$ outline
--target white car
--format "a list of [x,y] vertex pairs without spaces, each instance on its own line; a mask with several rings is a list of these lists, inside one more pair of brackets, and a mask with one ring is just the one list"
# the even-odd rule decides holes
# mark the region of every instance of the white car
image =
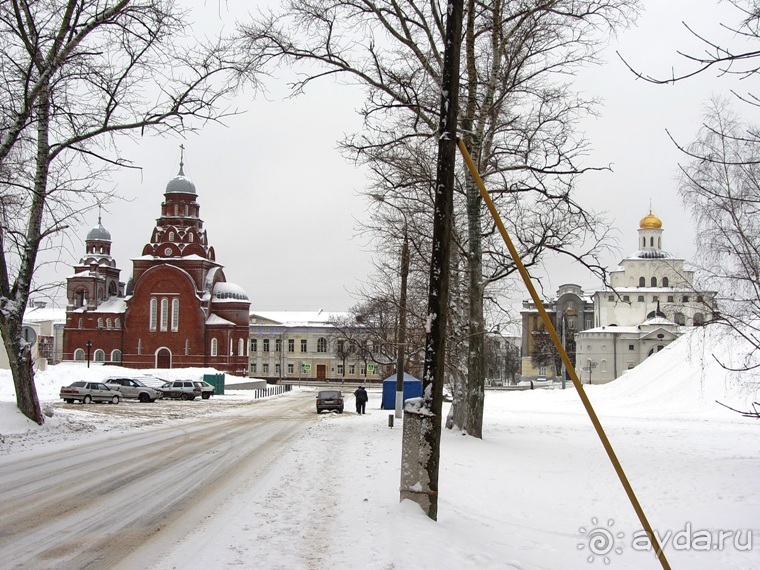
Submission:
[[153,402],[157,399],[162,397],[162,393],[157,389],[148,386],[138,379],[118,377],[120,378],[110,378],[106,380],[106,384],[112,389],[118,390],[124,398],[134,398],[144,403]]

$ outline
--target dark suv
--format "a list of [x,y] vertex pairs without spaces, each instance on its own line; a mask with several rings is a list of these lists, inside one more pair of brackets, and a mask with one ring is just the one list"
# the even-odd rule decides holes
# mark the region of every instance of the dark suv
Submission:
[[344,407],[344,400],[341,391],[337,390],[324,390],[317,393],[316,404],[317,414],[325,410],[334,410],[339,413],[343,413]]

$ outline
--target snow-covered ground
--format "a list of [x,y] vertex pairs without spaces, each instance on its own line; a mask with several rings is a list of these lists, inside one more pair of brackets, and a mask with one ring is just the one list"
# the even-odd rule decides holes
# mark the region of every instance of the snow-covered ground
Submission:
[[[429,521],[415,504],[398,501],[402,426],[388,427],[388,411],[379,411],[380,391],[371,391],[367,415],[357,417],[349,400],[345,414],[323,414],[251,488],[245,488],[202,521],[194,534],[171,550],[156,554],[155,569],[259,568],[308,569],[365,567],[375,569],[450,568],[577,569],[601,567],[632,569],[660,568],[659,562],[646,548],[639,522],[573,389],[486,393],[486,435],[480,441],[446,430],[442,440],[439,521]],[[716,399],[738,409],[747,409],[760,398],[758,377],[728,372],[719,366],[713,353],[730,365],[742,363],[741,344],[701,328],[685,336],[612,384],[586,388],[655,532],[662,537],[672,568],[707,569],[760,568],[760,420],[745,418],[715,403]],[[62,405],[56,396],[60,386],[88,374],[95,379],[114,370],[58,365],[37,376],[42,405],[54,411],[43,427],[32,426],[15,411],[11,377],[0,371],[0,456],[76,444],[125,422],[134,429],[150,429],[155,423],[192,421],[192,413],[220,414],[251,395],[233,388],[196,408],[179,405],[171,409],[195,411],[170,417],[127,417],[109,412],[129,406]],[[160,371],[187,376],[190,371]]]

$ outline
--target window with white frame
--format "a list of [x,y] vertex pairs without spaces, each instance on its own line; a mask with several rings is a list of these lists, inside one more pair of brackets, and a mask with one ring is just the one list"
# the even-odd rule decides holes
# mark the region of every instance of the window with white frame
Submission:
[[160,331],[167,331],[169,322],[169,302],[167,298],[162,298],[160,304],[161,312]]
[[344,376],[344,371],[345,369],[343,364],[341,363],[337,365],[337,371],[338,375],[343,376]]
[[305,339],[301,339],[300,344],[300,350],[302,353],[306,353],[307,351],[307,340]]
[[269,372],[269,363],[263,363],[262,366],[262,373],[264,374],[268,374]]
[[217,356],[218,354],[218,342],[217,338],[212,338],[210,348],[211,356]]
[[244,351],[245,347],[245,343],[243,338],[238,339],[238,356],[243,356],[245,355]]
[[179,298],[173,298],[172,301],[172,319],[171,328],[172,332],[177,332],[179,328],[180,306],[180,302]]
[[294,339],[288,339],[288,352],[290,353],[294,353],[295,351],[295,343]]
[[271,351],[269,350],[270,348],[269,339],[263,339],[262,344],[263,344],[263,348],[262,349],[264,353]]
[[289,375],[292,375],[294,372],[294,364],[292,363],[288,363],[287,366],[287,371]]
[[151,298],[150,301],[149,331],[156,331],[157,327],[157,312],[158,302],[156,298]]
[[104,362],[105,360],[105,352],[101,349],[97,349],[94,353],[94,361],[97,362]]
[[250,346],[249,351],[254,353],[257,352],[257,339],[253,338],[255,339],[250,339]]
[[121,362],[122,358],[121,351],[117,349],[116,349],[111,352],[111,361],[114,362]]
[[317,341],[317,352],[320,353],[326,353],[327,351],[327,341],[324,337],[320,337]]

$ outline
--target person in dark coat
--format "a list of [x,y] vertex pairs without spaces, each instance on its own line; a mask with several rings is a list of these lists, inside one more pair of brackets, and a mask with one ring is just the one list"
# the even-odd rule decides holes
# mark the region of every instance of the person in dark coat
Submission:
[[354,393],[356,401],[356,408],[357,414],[365,414],[366,404],[368,400],[368,394],[363,386],[359,386],[359,387]]

